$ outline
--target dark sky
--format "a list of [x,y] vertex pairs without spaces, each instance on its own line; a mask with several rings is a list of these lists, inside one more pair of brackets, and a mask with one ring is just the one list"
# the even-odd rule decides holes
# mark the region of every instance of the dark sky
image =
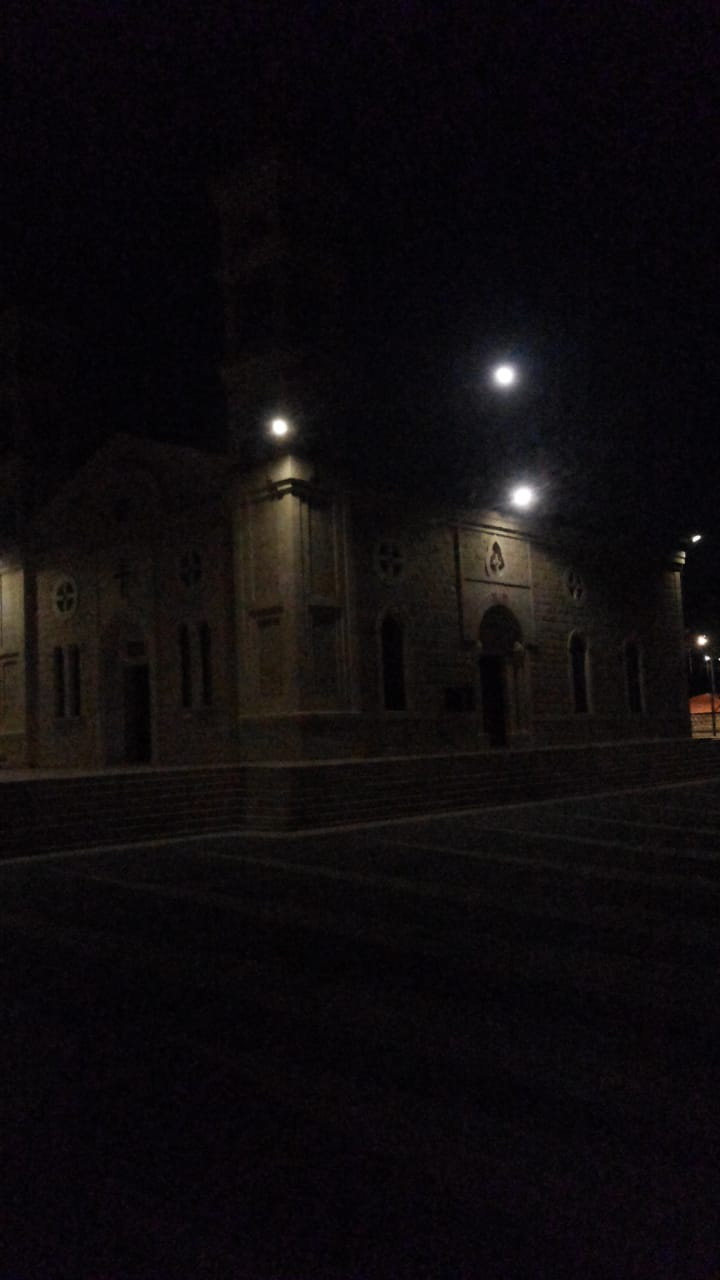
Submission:
[[[670,540],[692,524],[720,533],[718,431],[718,107],[720,13],[714,4],[621,3],[383,4],[255,3],[35,3],[17,2],[10,26],[11,107],[2,124],[7,199],[3,292],[8,300],[52,300],[81,356],[74,386],[78,407],[69,434],[84,442],[121,426],[201,442],[211,438],[219,413],[216,261],[207,183],[260,144],[279,138],[327,173],[341,196],[349,277],[348,326],[358,364],[345,409],[354,449],[382,453],[393,468],[431,476],[495,463],[497,474],[539,474],[555,510],[593,510],[595,517],[668,528]],[[523,390],[503,407],[489,393],[483,374],[489,359],[511,353],[523,368]]]

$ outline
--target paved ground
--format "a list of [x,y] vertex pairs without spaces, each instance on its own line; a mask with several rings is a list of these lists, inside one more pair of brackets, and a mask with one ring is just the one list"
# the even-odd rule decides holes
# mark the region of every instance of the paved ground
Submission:
[[696,784],[294,837],[222,837],[181,845],[53,857],[2,865],[2,1026],[0,1280],[172,1280],[176,1277],[246,1280],[598,1277],[715,1280],[720,1273],[720,1052],[720,784]]

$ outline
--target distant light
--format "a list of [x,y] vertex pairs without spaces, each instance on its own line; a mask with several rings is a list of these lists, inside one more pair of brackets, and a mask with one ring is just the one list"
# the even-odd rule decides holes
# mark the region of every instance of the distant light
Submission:
[[708,643],[708,635],[702,634],[697,636],[696,642],[699,647],[705,647]]
[[706,662],[710,662],[711,660],[711,656],[706,654],[704,656],[704,661]]
[[278,417],[273,419],[270,424],[270,433],[276,437],[283,437],[289,433],[289,423],[283,418]]
[[692,535],[690,541],[694,544],[698,543],[702,539],[702,535],[699,533],[695,533],[697,534]]
[[516,487],[510,494],[511,501],[514,506],[522,509],[530,507],[535,501],[536,496],[534,490],[530,487],[526,485],[522,485]]
[[507,364],[500,364],[494,368],[492,376],[494,381],[498,386],[505,387],[513,386],[517,379],[517,372],[514,366]]

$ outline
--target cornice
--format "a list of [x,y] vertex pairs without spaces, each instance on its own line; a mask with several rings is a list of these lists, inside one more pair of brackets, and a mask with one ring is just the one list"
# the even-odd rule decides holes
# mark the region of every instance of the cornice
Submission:
[[329,491],[316,485],[312,482],[298,477],[284,477],[274,481],[270,480],[262,487],[251,492],[249,498],[251,502],[259,502],[271,500],[280,500],[287,496],[291,496],[312,505],[329,505],[333,498]]

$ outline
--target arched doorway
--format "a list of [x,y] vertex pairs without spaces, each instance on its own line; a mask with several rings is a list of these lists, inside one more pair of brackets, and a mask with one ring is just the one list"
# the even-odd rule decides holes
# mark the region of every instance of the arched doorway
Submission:
[[102,697],[103,751],[106,764],[149,763],[152,759],[152,716],[150,671],[146,639],[142,629],[137,623],[127,619],[118,619],[108,628],[103,637],[102,646]]
[[487,610],[481,621],[478,636],[480,655],[479,659],[483,728],[491,747],[507,747],[510,736],[519,726],[523,718],[523,690],[521,686],[521,669],[524,656],[521,627],[513,613],[504,605],[494,605]]

